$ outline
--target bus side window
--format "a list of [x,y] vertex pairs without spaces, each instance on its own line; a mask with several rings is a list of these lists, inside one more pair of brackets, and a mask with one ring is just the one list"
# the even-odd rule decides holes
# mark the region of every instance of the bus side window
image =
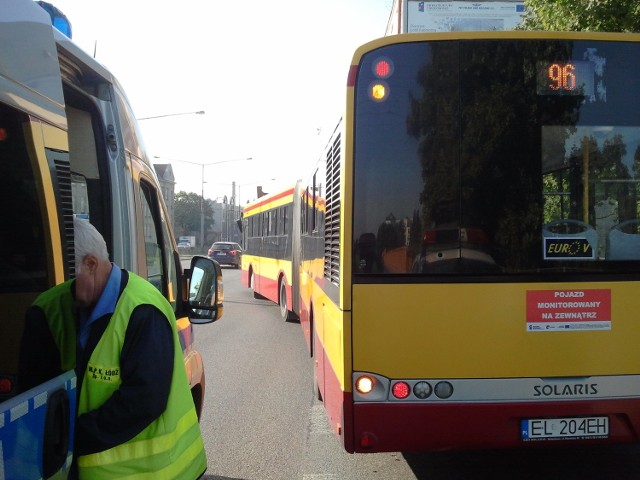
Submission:
[[160,202],[160,192],[151,184],[141,180],[140,185],[141,197],[140,201],[143,214],[143,222],[148,280],[162,292],[175,310],[176,304],[178,283],[177,268],[168,224]]
[[75,215],[89,220],[90,218],[88,191],[86,176],[72,173],[71,176],[73,212]]

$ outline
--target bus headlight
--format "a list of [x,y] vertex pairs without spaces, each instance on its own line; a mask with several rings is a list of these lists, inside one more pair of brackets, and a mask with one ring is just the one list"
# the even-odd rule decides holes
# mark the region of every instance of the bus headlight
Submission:
[[366,372],[354,372],[352,376],[353,384],[353,395],[354,401],[359,402],[383,401],[387,399],[389,388],[389,379],[380,375],[378,375]]
[[375,378],[367,375],[364,375],[357,378],[355,382],[355,388],[358,393],[365,395],[369,394],[374,388],[376,382]]

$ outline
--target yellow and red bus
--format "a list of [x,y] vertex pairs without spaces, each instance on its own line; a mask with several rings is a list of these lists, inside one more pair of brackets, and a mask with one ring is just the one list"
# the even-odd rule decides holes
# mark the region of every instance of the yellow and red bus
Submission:
[[243,221],[244,249],[242,257],[242,280],[245,285],[252,288],[256,298],[267,298],[279,304],[281,315],[285,321],[294,317],[299,308],[299,298],[298,281],[293,278],[299,271],[299,213],[299,195],[295,194],[297,186],[293,186],[281,192],[264,196],[246,206],[243,210]]
[[[299,296],[297,312],[312,354],[318,394],[323,401],[332,428],[349,452],[409,451],[637,442],[640,435],[640,294],[640,67],[640,35],[628,34],[524,32],[453,32],[392,36],[370,42],[356,50],[347,80],[345,113],[309,176],[285,194],[299,222],[290,244],[299,243],[298,260],[286,274]],[[250,235],[244,266],[269,278],[270,299],[281,301],[273,295],[278,263],[266,252],[271,243],[264,226]],[[245,219],[260,208],[265,216],[277,197],[245,208]],[[255,292],[263,295],[262,284],[253,282]],[[252,250],[251,244],[261,242],[262,253]]]

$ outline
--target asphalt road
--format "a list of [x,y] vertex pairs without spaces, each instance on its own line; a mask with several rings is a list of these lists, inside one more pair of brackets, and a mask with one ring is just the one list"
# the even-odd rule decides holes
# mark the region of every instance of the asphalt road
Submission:
[[204,357],[207,379],[205,405],[201,423],[208,459],[208,469],[204,480],[368,480],[373,479],[486,480],[556,480],[635,480],[640,479],[640,446],[623,446],[443,453],[393,453],[354,455],[346,453],[330,430],[321,403],[314,399],[312,391],[312,365],[298,323],[281,321],[277,306],[267,301],[254,299],[250,290],[240,286],[240,271],[224,268],[225,310],[223,318],[214,324],[196,327],[196,346]]

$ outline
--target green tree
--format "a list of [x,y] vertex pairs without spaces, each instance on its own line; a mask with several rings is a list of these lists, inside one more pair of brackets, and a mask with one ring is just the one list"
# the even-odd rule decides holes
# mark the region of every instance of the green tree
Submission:
[[528,30],[570,31],[630,32],[640,32],[640,2],[636,0],[525,0],[527,14],[521,28]]
[[[196,234],[200,232],[201,210],[201,203],[202,197],[196,193],[181,191],[175,194],[174,215],[176,230],[183,234]],[[206,232],[213,224],[213,210],[209,202],[205,200],[202,205],[204,213],[204,228]]]

